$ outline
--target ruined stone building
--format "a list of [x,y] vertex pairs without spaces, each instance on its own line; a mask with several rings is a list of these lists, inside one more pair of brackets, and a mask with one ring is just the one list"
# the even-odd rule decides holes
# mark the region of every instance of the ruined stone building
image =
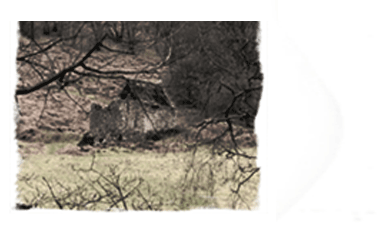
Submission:
[[176,115],[174,107],[161,86],[150,83],[139,84],[128,82],[125,86],[118,99],[111,102],[107,107],[103,107],[97,104],[91,104],[90,121],[90,130],[89,134],[91,138],[89,144],[93,144],[116,141],[138,141],[144,137],[148,133],[158,133],[176,127]]

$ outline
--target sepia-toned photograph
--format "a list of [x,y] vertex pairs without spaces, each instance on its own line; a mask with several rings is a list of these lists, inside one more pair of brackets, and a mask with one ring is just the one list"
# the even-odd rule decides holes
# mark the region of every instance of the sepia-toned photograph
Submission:
[[17,196],[15,208],[19,210],[48,209],[97,211],[185,211],[195,209],[218,209],[257,210],[259,206],[259,193],[260,175],[264,168],[257,165],[259,144],[255,124],[263,91],[263,74],[260,59],[260,23],[254,21],[36,21],[19,21],[18,26],[18,43],[16,60],[18,79],[14,94],[17,150],[20,161],[17,177]]

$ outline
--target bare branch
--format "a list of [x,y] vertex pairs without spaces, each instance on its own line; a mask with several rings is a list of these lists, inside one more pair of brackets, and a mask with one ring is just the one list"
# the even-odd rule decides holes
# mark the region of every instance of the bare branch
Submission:
[[31,87],[31,88],[20,89],[16,90],[16,95],[23,95],[31,93],[55,81],[59,79],[62,80],[67,73],[70,72],[74,71],[74,69],[83,64],[85,60],[87,60],[95,50],[97,50],[98,47],[101,43],[106,37],[106,35],[105,35],[81,60],[79,62],[74,65],[63,70],[59,73],[51,78],[36,85]]
[[138,193],[146,204],[149,209],[152,210],[152,208],[149,202],[148,201],[143,195],[137,187],[136,189],[137,193]]
[[28,59],[24,60],[23,62],[27,63],[32,66],[37,66],[47,71],[48,71],[52,72],[53,71],[40,63],[34,62]]
[[240,189],[241,186],[245,183],[256,173],[261,169],[259,168],[255,168],[253,172],[246,178],[241,182],[239,182],[236,190],[232,189],[230,190],[234,193],[238,193]]
[[[24,56],[20,57],[17,58],[17,61],[23,61],[28,58],[45,52],[58,44],[64,41],[71,40],[71,39],[75,39],[78,35],[83,27],[85,23],[78,29],[77,33],[70,37],[65,38],[61,38],[52,43],[46,47],[34,53],[28,54]],[[36,44],[38,45],[37,42]]]
[[58,205],[59,209],[63,209],[63,207],[59,201],[56,197],[53,191],[53,190],[48,182],[45,177],[42,177],[43,181],[44,180],[47,185],[54,200],[57,205]]
[[69,99],[75,103],[75,105],[79,106],[82,110],[88,117],[89,113],[89,112],[86,111],[82,106],[83,105],[81,105],[71,97],[65,88],[63,88],[63,90]]
[[43,108],[42,107],[41,113],[39,119],[36,124],[37,124],[38,127],[38,123],[39,124],[45,109],[46,109],[48,96],[50,92],[50,89],[48,89],[45,95],[44,94],[45,98]]
[[100,74],[123,74],[128,75],[132,74],[132,75],[136,74],[140,74],[144,73],[146,74],[153,73],[157,73],[157,71],[155,70],[150,70],[132,71],[124,71],[120,70],[112,71],[103,71],[95,69],[85,65],[85,64],[80,65],[86,70],[94,72]]

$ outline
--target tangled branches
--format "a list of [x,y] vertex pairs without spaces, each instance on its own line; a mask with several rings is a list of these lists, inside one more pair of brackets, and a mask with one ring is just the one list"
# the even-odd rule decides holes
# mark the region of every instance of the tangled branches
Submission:
[[[72,171],[74,171],[81,181],[75,184],[69,183],[63,183],[58,180],[48,180],[45,176],[40,177],[47,188],[43,193],[38,187],[32,186],[37,192],[36,196],[29,200],[24,200],[28,203],[23,206],[46,208],[53,208],[75,210],[105,210],[109,211],[114,209],[123,210],[161,210],[162,200],[146,181],[140,177],[130,177],[126,175],[115,165],[109,165],[106,173],[98,171],[95,167],[95,155],[93,155],[92,163],[88,169],[76,168],[72,166]],[[20,181],[27,181],[25,178]]]

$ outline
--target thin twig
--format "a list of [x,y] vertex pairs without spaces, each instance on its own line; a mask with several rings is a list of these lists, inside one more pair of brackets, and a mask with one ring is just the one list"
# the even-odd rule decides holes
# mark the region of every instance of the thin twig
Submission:
[[57,205],[58,205],[59,209],[63,209],[63,207],[59,201],[56,197],[53,191],[53,190],[48,182],[45,177],[42,177],[43,181],[44,180],[47,185],[54,200]]
[[71,39],[75,39],[78,35],[83,27],[85,23],[78,29],[78,30],[76,34],[70,37],[64,38],[60,38],[57,40],[52,42],[51,44],[44,48],[41,48],[38,43],[34,41],[36,44],[36,45],[40,47],[40,50],[36,52],[25,55],[17,58],[17,61],[23,61],[28,58],[45,52],[58,44],[63,41],[66,41]]
[[238,193],[240,189],[241,186],[246,182],[256,173],[260,170],[259,166],[258,168],[255,168],[253,172],[246,178],[241,182],[239,182],[236,190],[231,189],[232,192],[234,193]]
[[42,118],[42,116],[46,108],[48,96],[50,92],[50,89],[48,89],[45,95],[43,96],[45,96],[43,108],[42,108],[38,121],[36,123],[37,127],[40,122]]
[[75,103],[75,105],[79,106],[82,110],[88,117],[89,113],[90,112],[88,112],[77,102],[72,98],[66,90],[64,87],[63,90],[69,99]]

